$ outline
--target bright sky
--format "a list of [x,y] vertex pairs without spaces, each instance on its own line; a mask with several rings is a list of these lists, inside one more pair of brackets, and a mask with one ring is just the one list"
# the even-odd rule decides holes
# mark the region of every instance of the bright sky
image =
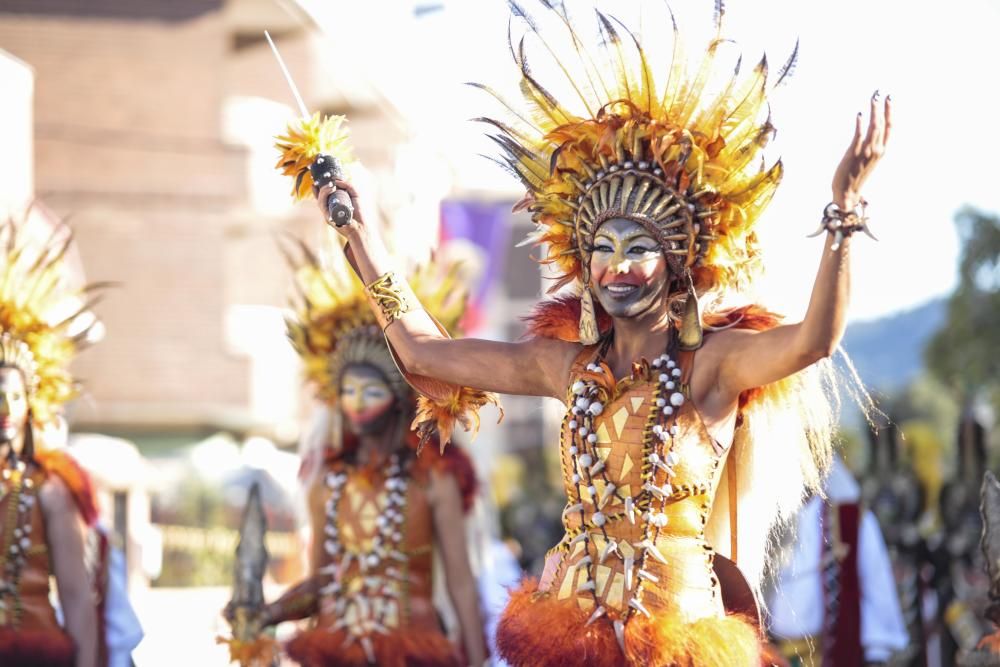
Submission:
[[[999,171],[994,161],[1000,154],[1000,136],[995,128],[1000,96],[995,74],[1000,68],[1000,3],[988,0],[960,0],[952,3],[846,0],[813,3],[790,0],[732,0],[727,3],[726,32],[741,44],[746,64],[758,61],[762,49],[768,51],[774,72],[799,37],[801,41],[799,64],[792,79],[774,100],[773,108],[778,134],[768,153],[784,160],[787,176],[758,229],[769,257],[768,274],[759,290],[765,302],[793,316],[805,311],[822,241],[804,237],[816,228],[822,208],[830,199],[830,180],[853,130],[853,114],[865,108],[874,89],[891,94],[896,107],[893,132],[888,154],[865,190],[877,243],[859,235],[854,244],[852,319],[868,319],[904,309],[949,292],[955,284],[958,241],[952,219],[965,203],[993,212],[1000,211]],[[475,154],[492,150],[481,138],[482,127],[462,120],[491,111],[487,96],[459,85],[468,79],[490,83],[513,70],[504,40],[507,14],[504,2],[450,0],[443,9],[414,21],[385,2],[364,3],[366,16],[356,16],[352,25],[377,27],[374,44],[352,60],[386,80],[400,106],[425,128],[421,140],[439,147],[456,165],[455,181],[468,189],[493,188],[515,193],[514,181]],[[711,0],[674,0],[672,4],[693,56],[698,32],[711,26]],[[624,12],[630,2],[608,3],[611,13]],[[395,49],[384,46],[386,37],[395,41]]]

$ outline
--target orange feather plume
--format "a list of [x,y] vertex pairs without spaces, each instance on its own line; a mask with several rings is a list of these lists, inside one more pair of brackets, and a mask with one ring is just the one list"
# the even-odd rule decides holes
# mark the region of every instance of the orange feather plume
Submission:
[[310,118],[301,118],[289,124],[285,134],[277,137],[275,146],[281,154],[276,166],[282,173],[295,179],[292,194],[296,200],[302,200],[311,196],[314,183],[309,169],[319,154],[329,155],[338,159],[344,167],[354,160],[348,143],[348,135],[345,115],[323,116],[317,113]]

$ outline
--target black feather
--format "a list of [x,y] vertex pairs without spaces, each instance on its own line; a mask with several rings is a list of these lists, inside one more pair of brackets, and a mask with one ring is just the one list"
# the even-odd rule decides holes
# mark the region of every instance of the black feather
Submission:
[[537,132],[540,136],[544,133],[532,120],[526,118],[513,107],[496,91],[492,88],[484,84],[477,82],[466,82],[466,85],[476,88],[485,92],[490,95],[502,105],[514,116],[523,122],[526,126],[531,128]]
[[800,45],[799,39],[797,39],[793,51],[789,57],[779,70],[777,76],[774,86],[774,88],[779,86],[788,78],[793,74],[798,62],[799,47]]
[[725,12],[725,0],[715,0],[714,7],[714,24],[719,35],[721,35],[722,29],[723,19]]
[[496,164],[506,172],[520,181],[527,191],[532,192],[536,192],[536,189],[530,181],[521,174],[519,170],[509,163],[492,156],[483,154],[479,154],[480,156]]
[[553,152],[550,158],[549,165],[549,174],[550,176],[554,174],[556,170],[558,159],[564,147],[564,144],[557,147]]
[[517,139],[523,143],[529,143],[530,139],[522,132],[514,128],[507,123],[486,117],[478,117],[470,119],[471,122],[477,122],[487,124],[492,126],[509,136]]
[[632,99],[632,93],[629,85],[627,69],[627,63],[625,62],[622,50],[621,39],[608,17],[598,10],[595,10],[598,18],[602,34],[606,39],[606,45],[613,45],[616,49],[618,57],[619,73],[618,73],[621,84],[624,86],[627,99]]
[[640,64],[643,75],[643,84],[646,90],[646,110],[652,109],[653,82],[650,79],[649,75],[650,71],[645,53],[637,36],[620,20],[613,16],[611,18],[620,25],[623,30],[630,36],[635,46],[640,59]]

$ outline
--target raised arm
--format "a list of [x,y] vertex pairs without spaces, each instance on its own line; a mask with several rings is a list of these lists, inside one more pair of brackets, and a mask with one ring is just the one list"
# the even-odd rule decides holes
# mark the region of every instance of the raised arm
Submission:
[[[562,397],[565,391],[564,383],[576,352],[572,344],[551,340],[537,339],[516,343],[507,343],[474,339],[453,340],[443,336],[427,313],[418,306],[392,321],[386,329],[386,333],[401,362],[409,372],[477,389],[510,394]],[[337,187],[348,192],[354,203],[355,218],[350,224],[336,228],[348,241],[348,255],[366,286],[397,269],[377,232],[364,224],[357,201],[357,193],[349,183],[337,181]],[[325,211],[325,201],[332,191],[329,186],[319,191],[320,209]]]
[[[773,382],[795,373],[817,361],[833,354],[842,339],[846,326],[850,289],[850,235],[844,236],[838,248],[833,234],[828,234],[806,314],[802,322],[777,327],[764,332],[756,333],[739,330],[719,332],[708,339],[716,338],[711,345],[706,344],[706,353],[717,358],[718,375],[716,384],[722,394],[733,400],[744,390]],[[867,133],[862,133],[862,114],[858,114],[853,138],[835,173],[832,186],[833,202],[840,211],[852,211],[860,204],[863,185],[884,153],[891,126],[891,105],[889,97],[881,105],[877,91],[872,98]]]
[[66,630],[76,645],[76,667],[98,667],[98,629],[89,576],[86,569],[84,551],[86,528],[70,492],[61,479],[53,475],[41,487],[39,497],[46,524],[46,535],[61,606],[64,613]]
[[446,587],[459,622],[462,646],[468,664],[479,666],[486,660],[486,647],[476,582],[470,567],[466,543],[461,494],[454,478],[450,475],[432,474],[431,499],[436,539],[442,557],[446,574]]

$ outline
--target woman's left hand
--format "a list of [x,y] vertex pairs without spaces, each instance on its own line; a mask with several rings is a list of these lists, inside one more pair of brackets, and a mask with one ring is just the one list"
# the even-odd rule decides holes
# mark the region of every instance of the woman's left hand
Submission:
[[837,168],[832,184],[833,202],[843,211],[853,210],[861,200],[861,191],[866,181],[884,154],[891,128],[891,96],[886,97],[884,104],[880,104],[880,97],[877,90],[871,99],[869,123],[866,134],[862,133],[862,112],[857,113],[855,134],[848,149]]

